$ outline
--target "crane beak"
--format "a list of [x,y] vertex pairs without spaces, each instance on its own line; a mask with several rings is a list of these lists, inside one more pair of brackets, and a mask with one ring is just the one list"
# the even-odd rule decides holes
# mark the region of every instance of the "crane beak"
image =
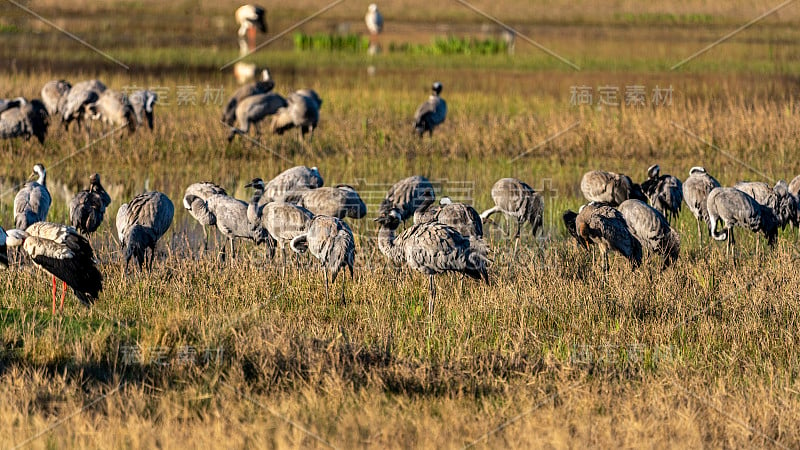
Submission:
[[29,175],[28,180],[29,181],[37,179],[37,174],[34,172],[33,172]]

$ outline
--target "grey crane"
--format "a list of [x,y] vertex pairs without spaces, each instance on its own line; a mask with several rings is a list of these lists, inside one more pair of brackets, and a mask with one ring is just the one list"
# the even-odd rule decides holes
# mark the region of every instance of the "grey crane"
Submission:
[[627,175],[597,170],[585,172],[582,178],[580,188],[587,201],[607,204],[611,206],[617,206],[626,200],[632,198],[644,201],[647,201],[640,185],[634,183]]
[[277,201],[283,201],[294,192],[320,188],[324,185],[324,181],[317,167],[296,166],[282,172],[276,176],[265,185],[264,193],[260,201],[259,205],[263,205],[270,202]]
[[[339,271],[345,268],[349,269],[351,278],[353,278],[353,269],[355,257],[355,246],[353,234],[349,226],[341,219],[333,216],[319,215],[313,218],[309,224],[306,232],[295,237],[290,243],[292,250],[298,253],[303,253],[307,250],[320,261],[324,273],[326,294],[326,300],[329,300],[329,277],[332,284],[336,279]],[[342,283],[341,302],[345,304],[344,281]]]
[[432,92],[427,101],[420,105],[415,113],[414,120],[414,125],[415,133],[421,138],[426,131],[431,137],[435,128],[445,121],[447,112],[447,106],[445,100],[440,97],[443,86],[439,81],[433,83],[432,88]]
[[71,84],[65,80],[53,80],[46,83],[41,90],[41,97],[42,101],[45,106],[47,111],[50,116],[55,116],[61,112],[59,108],[63,105],[64,100],[71,89]]
[[22,98],[17,98],[0,105],[0,109],[6,108],[0,114],[0,138],[7,139],[22,137],[27,141],[31,136],[35,136],[42,146],[46,136],[49,120],[45,105],[38,100],[34,99],[29,102]]
[[109,89],[107,89],[101,93],[96,101],[86,106],[87,112],[90,118],[115,127],[126,127],[129,133],[133,133],[137,125],[137,121],[133,106],[130,103],[127,96],[120,92]]
[[62,121],[67,131],[72,120],[77,121],[79,129],[86,116],[88,106],[97,101],[102,93],[106,90],[106,86],[100,81],[95,79],[80,82],[75,84],[61,100],[59,103],[59,110],[62,115]]
[[366,214],[368,209],[366,205],[353,187],[346,185],[340,184],[333,187],[321,187],[314,189],[297,190],[285,196],[284,201],[296,204],[309,210],[315,215],[319,215],[332,216],[341,219],[347,217],[355,219],[362,219]]
[[134,112],[137,126],[142,126],[146,122],[149,129],[153,131],[154,125],[154,107],[158,100],[157,93],[150,90],[137,90],[128,97]]
[[260,136],[259,123],[267,117],[277,114],[280,109],[288,105],[287,101],[281,96],[275,93],[265,93],[246,97],[239,102],[235,112],[236,120],[236,127],[231,127],[228,137],[228,141],[231,142],[237,134],[243,135],[247,135],[251,126],[255,128],[257,136]]
[[300,131],[300,135],[301,141],[308,132],[310,142],[313,138],[314,130],[316,129],[319,121],[319,112],[322,105],[322,100],[315,91],[308,89],[303,89],[292,93],[286,98],[287,106],[280,108],[273,117],[271,127],[272,131],[277,134],[282,134],[292,128],[297,127]]
[[159,239],[166,233],[172,222],[174,214],[174,206],[172,202],[165,194],[155,191],[138,194],[128,203],[123,204],[118,211],[116,218],[116,225],[120,242],[124,252],[126,274],[130,258],[134,257],[141,270],[145,261],[145,255],[148,248],[151,252],[148,267],[152,269],[156,246]]
[[702,244],[702,238],[701,223],[708,224],[708,214],[706,202],[708,194],[716,187],[720,187],[720,183],[702,167],[696,166],[690,169],[689,176],[684,182],[682,187],[683,197],[689,209],[696,219],[698,232],[698,239]]
[[474,238],[483,238],[483,223],[481,218],[477,211],[471,206],[463,203],[454,202],[448,197],[442,197],[439,202],[439,206],[431,206],[433,202],[433,198],[427,197],[419,208],[414,213],[414,223],[427,222],[436,221],[451,226],[464,236]]
[[230,127],[234,126],[236,119],[236,112],[239,102],[250,96],[265,94],[269,92],[273,89],[275,84],[271,77],[268,69],[262,70],[262,79],[257,81],[246,84],[237,89],[227,102],[223,110],[222,121]]
[[95,232],[102,222],[106,209],[111,204],[111,199],[109,195],[102,186],[99,174],[95,173],[90,176],[90,185],[89,189],[80,191],[70,202],[69,206],[70,210],[70,218],[72,226],[85,235]]
[[515,242],[515,253],[518,246],[522,224],[529,221],[534,238],[543,223],[544,203],[543,197],[525,182],[515,178],[502,178],[493,185],[491,193],[495,206],[481,213],[480,218],[486,223],[490,216],[499,212],[516,219],[517,225],[514,236]]
[[225,189],[211,182],[205,181],[192,184],[186,188],[182,203],[185,208],[195,220],[202,224],[204,239],[204,249],[208,250],[208,227],[216,225],[215,221],[215,217],[207,215],[207,211],[201,208],[195,211],[192,206],[192,202],[186,200],[190,197],[197,197],[204,201],[204,202],[214,195],[227,195]]
[[[756,232],[762,232],[766,237],[770,246],[774,246],[777,236],[779,221],[771,209],[758,203],[749,195],[735,188],[716,187],[708,194],[707,201],[708,224],[710,232],[713,238],[719,241],[726,240],[726,253],[732,253],[735,260],[735,241],[733,227],[738,226]],[[717,223],[720,219],[724,224],[722,232],[717,232]]]
[[623,202],[618,208],[635,238],[639,240],[642,246],[663,257],[664,261],[663,266],[667,267],[675,262],[679,256],[680,246],[680,239],[678,233],[671,228],[665,216],[657,209],[639,200],[630,199]]
[[238,8],[235,13],[235,17],[236,21],[239,26],[238,32],[240,49],[240,54],[245,55],[255,49],[256,45],[255,41],[256,37],[256,31],[267,33],[266,14],[266,10],[259,6],[251,4],[247,4]]
[[[259,224],[253,226],[249,223],[247,214],[248,203],[224,194],[214,194],[206,199],[190,194],[183,198],[184,205],[188,204],[191,215],[203,225],[204,231],[207,226],[216,225],[217,229],[229,240],[231,254],[231,258],[235,258],[235,252],[234,239],[250,239],[258,245],[268,241],[269,237],[266,230]],[[222,245],[221,260],[226,261],[226,246]]]
[[379,206],[379,216],[386,216],[393,210],[397,210],[403,222],[412,217],[413,213],[422,205],[426,198],[430,198],[435,199],[435,194],[433,186],[429,180],[422,176],[416,175],[405,178],[399,181],[392,186]]
[[628,259],[633,270],[641,265],[642,257],[642,245],[633,234],[621,212],[613,207],[592,203],[583,206],[576,215],[570,211],[564,214],[565,224],[569,222],[568,217],[573,218],[575,228],[569,232],[579,238],[578,241],[587,251],[589,243],[598,245],[604,260],[603,267],[605,273],[609,268],[608,254],[610,250],[614,250]]
[[51,197],[46,185],[46,171],[43,165],[41,163],[34,165],[30,179],[37,178],[25,184],[21,190],[16,195],[14,201],[14,207],[15,227],[24,231],[30,226],[35,223],[45,221],[51,204]]
[[4,252],[6,246],[12,247],[21,246],[35,264],[53,276],[53,314],[55,314],[56,296],[56,277],[63,282],[61,300],[62,310],[67,286],[71,288],[76,296],[88,308],[97,300],[102,289],[102,275],[99,271],[90,242],[72,227],[46,222],[39,222],[32,225],[25,230],[15,229],[8,230],[7,235],[0,227],[0,248]]
[[681,180],[671,175],[661,175],[659,165],[654,165],[647,169],[647,179],[641,185],[641,189],[653,207],[665,216],[670,224],[673,219],[677,219],[681,210],[681,206],[683,202],[683,193]]
[[482,240],[463,236],[451,226],[436,222],[423,222],[415,224],[396,236],[396,231],[403,218],[397,210],[393,210],[375,219],[379,224],[378,239],[379,250],[392,262],[398,265],[405,264],[411,268],[429,276],[430,286],[429,313],[432,317],[436,292],[434,275],[446,272],[458,272],[477,280],[482,280],[489,284],[488,265],[488,248]]
[[762,205],[770,208],[778,219],[781,229],[785,228],[786,224],[793,223],[796,227],[798,218],[798,209],[796,197],[791,194],[785,181],[779,180],[774,187],[770,187],[767,183],[761,182],[738,182],[734,187],[748,194],[757,202]]

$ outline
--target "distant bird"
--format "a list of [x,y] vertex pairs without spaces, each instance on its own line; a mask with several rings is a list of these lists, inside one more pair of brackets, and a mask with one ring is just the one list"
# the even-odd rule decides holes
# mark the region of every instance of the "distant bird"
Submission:
[[67,131],[72,121],[77,121],[79,129],[82,122],[87,116],[87,107],[97,101],[102,93],[106,90],[106,86],[98,80],[87,80],[75,84],[61,100],[59,104],[59,110],[62,115],[62,122]]
[[207,212],[203,209],[193,210],[193,203],[187,200],[191,197],[197,197],[204,201],[217,194],[223,195],[227,195],[225,189],[211,182],[205,181],[192,184],[186,188],[182,203],[184,207],[196,221],[202,225],[204,236],[204,249],[208,250],[208,227],[216,225],[215,218],[207,216]]
[[698,239],[702,244],[702,238],[701,223],[707,224],[709,220],[706,203],[707,197],[711,190],[717,187],[721,184],[702,167],[696,166],[690,169],[689,176],[684,182],[682,186],[684,200],[697,221],[698,235]]
[[378,233],[378,245],[381,252],[392,262],[398,265],[405,264],[411,268],[429,276],[430,287],[429,313],[432,317],[436,292],[434,275],[450,271],[464,274],[474,279],[489,282],[488,267],[488,248],[482,240],[463,236],[450,226],[437,222],[424,222],[413,225],[397,236],[396,231],[403,218],[397,210],[391,210],[388,214],[382,215],[375,219],[380,225]]
[[641,189],[653,207],[665,216],[670,223],[678,218],[683,200],[682,182],[679,179],[671,175],[660,175],[660,165],[654,165],[647,169],[647,180],[641,183]]
[[49,115],[54,117],[61,112],[59,108],[63,105],[66,98],[72,86],[70,83],[64,80],[53,80],[46,83],[41,90],[41,98]]
[[322,100],[315,91],[308,89],[304,89],[293,92],[286,98],[287,106],[279,109],[272,118],[271,130],[277,134],[282,134],[292,128],[297,127],[300,131],[300,140],[304,139],[306,134],[309,134],[309,142],[313,139],[314,130],[317,128]]
[[49,118],[45,106],[38,100],[34,99],[29,102],[22,98],[17,98],[6,102],[0,106],[0,109],[6,108],[0,114],[0,138],[7,139],[22,137],[27,141],[34,135],[43,146],[49,122]]
[[480,217],[485,223],[491,215],[500,212],[515,219],[518,224],[514,235],[516,251],[519,241],[522,224],[528,221],[531,225],[533,237],[535,237],[543,222],[544,204],[543,197],[527,184],[519,179],[511,178],[502,178],[493,185],[491,193],[495,206],[482,212]]
[[582,178],[580,188],[585,198],[590,202],[595,202],[607,204],[611,206],[617,206],[627,199],[637,199],[643,201],[647,201],[640,185],[636,184],[626,175],[609,172],[594,170],[585,173]]
[[[353,234],[349,226],[339,218],[323,215],[318,215],[313,218],[309,224],[306,232],[293,238],[290,243],[292,250],[298,253],[303,253],[308,249],[313,256],[319,260],[322,266],[325,279],[326,299],[329,299],[329,275],[331,282],[335,282],[340,269],[349,268],[351,279],[353,278],[353,270],[355,255],[355,246]],[[345,303],[344,281],[342,285],[341,302]]]
[[260,135],[259,123],[268,116],[274,116],[281,109],[288,105],[287,100],[275,93],[268,93],[250,96],[245,98],[239,102],[235,112],[236,118],[236,127],[232,127],[228,136],[228,141],[231,142],[237,134],[244,135],[248,134],[251,124],[256,130],[257,137]]
[[[56,296],[56,277],[63,282],[61,300],[61,308],[63,309],[66,287],[71,287],[76,297],[88,308],[97,300],[102,288],[102,276],[99,270],[89,241],[72,227],[46,222],[39,222],[32,225],[26,230],[15,229],[9,230],[7,235],[0,227],[0,252],[4,253],[6,247],[21,246],[35,264],[53,276],[53,314],[55,314]],[[8,259],[0,257],[6,264]]]
[[51,204],[51,196],[46,185],[46,170],[42,164],[36,164],[33,168],[33,172],[29,178],[37,177],[35,181],[30,181],[24,185],[22,189],[16,194],[14,201],[15,227],[24,231],[34,223],[45,221]]
[[154,107],[158,100],[157,93],[149,90],[139,90],[132,93],[129,97],[129,102],[133,109],[137,126],[142,126],[146,120],[146,122],[149,129],[153,131],[154,125]]
[[294,192],[320,188],[324,185],[324,181],[317,167],[296,166],[282,172],[276,176],[265,185],[264,193],[259,204],[260,205],[275,201],[285,201],[286,197]]
[[677,261],[680,249],[680,239],[678,233],[671,228],[667,220],[661,212],[640,200],[630,199],[623,202],[618,208],[626,222],[629,229],[642,245],[664,258],[664,268]]
[[[735,243],[733,227],[738,226],[754,232],[762,232],[766,237],[770,246],[774,246],[777,236],[779,221],[770,208],[759,204],[749,195],[735,188],[716,187],[707,196],[708,225],[712,236],[718,241],[727,240],[726,252],[735,251]],[[718,219],[724,223],[723,230],[718,233],[716,229]]]
[[368,10],[365,16],[365,22],[368,30],[371,35],[377,35],[382,32],[384,23],[383,18],[381,14],[378,9],[377,5],[373,3],[369,5]]
[[95,102],[86,106],[87,113],[91,119],[104,123],[113,127],[126,127],[129,133],[133,133],[136,129],[137,125],[137,119],[133,107],[126,96],[123,93],[109,89],[101,93]]
[[415,175],[401,180],[394,184],[389,190],[379,207],[379,216],[387,216],[393,210],[397,210],[400,216],[402,222],[412,217],[413,213],[422,205],[426,198],[435,199],[435,194],[433,186],[429,180],[422,176]]
[[145,261],[146,250],[150,248],[151,252],[148,268],[152,269],[157,241],[165,234],[172,222],[174,214],[174,205],[166,195],[160,192],[152,191],[135,196],[129,203],[123,204],[118,211],[116,218],[116,225],[120,242],[124,252],[126,272],[130,260],[133,256],[141,269]]
[[284,201],[304,207],[316,215],[332,216],[341,219],[347,217],[357,219],[363,218],[367,212],[367,207],[354,188],[350,186],[341,184],[333,187],[320,187],[315,189],[297,190],[285,197]]
[[798,220],[798,211],[797,198],[790,193],[788,186],[785,181],[779,180],[774,187],[770,187],[767,183],[759,182],[738,182],[734,187],[748,194],[757,202],[762,205],[770,208],[778,219],[782,230],[787,224],[791,223],[797,226]]
[[445,100],[440,97],[443,85],[438,81],[433,83],[432,88],[432,92],[428,100],[418,107],[415,113],[414,120],[415,133],[421,138],[426,131],[431,137],[435,128],[445,121],[447,110],[447,106]]
[[89,189],[80,191],[69,203],[71,223],[73,227],[85,235],[95,232],[102,222],[106,209],[111,204],[111,199],[109,195],[102,186],[99,174],[95,173],[89,177],[90,183]]
[[579,243],[588,250],[588,244],[597,244],[604,259],[603,269],[606,273],[609,269],[608,254],[609,250],[614,250],[628,259],[633,269],[640,266],[642,259],[642,249],[641,244],[631,232],[626,221],[621,212],[611,206],[600,206],[596,204],[590,203],[583,206],[575,217],[575,232],[580,237]]
[[439,202],[439,206],[430,206],[433,202],[433,198],[426,198],[422,205],[414,213],[414,223],[427,222],[436,221],[451,226],[464,236],[474,238],[483,238],[483,226],[481,217],[478,213],[472,206],[462,203],[455,203],[448,197],[442,197]]
[[223,110],[222,121],[229,126],[234,126],[236,121],[236,113],[239,102],[248,97],[261,94],[265,94],[269,92],[273,89],[275,84],[271,77],[268,69],[263,69],[260,81],[252,82],[242,86],[236,90],[226,103]]
[[256,5],[248,4],[240,7],[236,10],[235,15],[236,22],[239,26],[238,33],[239,38],[240,54],[243,56],[254,50],[256,46],[256,32],[259,31],[263,33],[267,33],[266,14],[266,9]]

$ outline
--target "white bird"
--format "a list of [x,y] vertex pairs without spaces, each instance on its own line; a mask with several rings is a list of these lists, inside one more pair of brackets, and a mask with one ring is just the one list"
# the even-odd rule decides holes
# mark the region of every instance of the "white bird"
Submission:
[[266,10],[258,5],[247,4],[238,8],[235,13],[235,17],[236,21],[239,26],[238,33],[239,38],[240,54],[243,56],[254,50],[256,46],[256,32],[259,31],[263,33],[267,33],[267,25],[265,20]]
[[51,197],[46,185],[46,170],[42,164],[35,164],[31,178],[37,177],[36,181],[29,181],[17,194],[14,200],[15,226],[18,229],[25,230],[34,223],[45,221],[51,204]]
[[[5,247],[21,246],[35,264],[53,276],[53,314],[55,314],[56,296],[56,277],[63,282],[61,300],[61,308],[63,308],[66,287],[70,286],[78,299],[89,308],[97,299],[102,288],[102,275],[98,269],[92,248],[88,240],[71,227],[47,222],[39,222],[32,225],[26,230],[15,229],[9,230],[7,235],[0,227],[0,252],[4,253]],[[8,259],[0,257],[0,263]]]
[[368,29],[371,35],[377,35],[382,32],[384,23],[383,18],[381,14],[378,9],[377,5],[373,3],[369,5],[368,10],[365,16],[365,22]]
[[[353,234],[349,226],[341,219],[330,216],[320,215],[314,217],[309,224],[306,232],[295,237],[290,243],[292,250],[298,253],[303,253],[308,249],[313,256],[319,260],[322,266],[325,279],[326,299],[329,299],[329,276],[330,282],[334,283],[339,271],[345,268],[349,269],[351,278],[353,278],[353,270],[355,255],[355,246]],[[345,302],[344,287],[344,281],[342,285],[341,302]]]
[[174,214],[174,206],[170,199],[163,193],[152,191],[137,195],[128,203],[123,204],[118,211],[116,218],[116,224],[118,232],[118,237],[124,252],[126,273],[130,258],[135,257],[140,269],[144,265],[146,250],[150,248],[151,254],[148,266],[152,269],[157,241],[165,234],[172,222]]
[[418,107],[414,117],[414,123],[415,131],[421,139],[425,132],[429,132],[431,138],[434,129],[439,125],[445,121],[447,110],[447,106],[445,100],[440,97],[443,86],[439,81],[433,83],[432,88],[432,92],[428,100]]

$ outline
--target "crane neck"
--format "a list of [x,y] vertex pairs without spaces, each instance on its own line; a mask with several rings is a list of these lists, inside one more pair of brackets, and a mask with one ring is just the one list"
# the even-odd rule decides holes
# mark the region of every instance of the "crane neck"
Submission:
[[388,228],[388,227],[381,225],[378,232],[378,245],[381,252],[395,264],[400,264],[404,261],[403,254],[403,249],[399,246],[396,245],[396,230]]

